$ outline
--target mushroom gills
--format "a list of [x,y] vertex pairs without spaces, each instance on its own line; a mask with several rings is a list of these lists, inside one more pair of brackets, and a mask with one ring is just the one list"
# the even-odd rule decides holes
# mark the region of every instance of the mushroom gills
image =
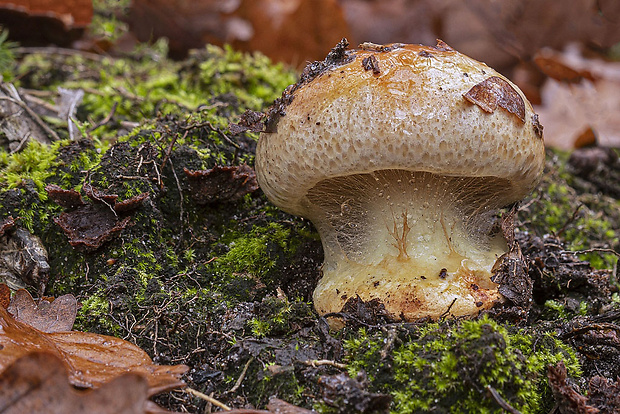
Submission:
[[499,256],[507,251],[506,243],[499,231],[496,214],[503,200],[509,199],[510,185],[508,180],[492,177],[454,177],[425,172],[392,169],[332,178],[321,181],[309,191],[304,201],[308,214],[320,233],[325,252],[323,276],[315,293],[315,305],[319,312],[338,312],[348,298],[358,296],[365,300],[380,298],[388,311],[408,309],[400,318],[409,319],[424,316],[437,317],[457,298],[451,313],[456,314],[470,314],[483,305],[489,307],[497,297],[497,285],[490,281],[491,269]]

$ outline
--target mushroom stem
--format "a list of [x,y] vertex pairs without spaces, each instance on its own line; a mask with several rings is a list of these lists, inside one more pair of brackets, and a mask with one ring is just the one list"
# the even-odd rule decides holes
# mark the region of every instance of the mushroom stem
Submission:
[[320,233],[325,252],[323,276],[314,294],[315,305],[319,313],[338,312],[349,298],[359,296],[366,301],[378,298],[396,319],[411,320],[423,316],[440,317],[457,298],[449,312],[454,315],[469,315],[481,309],[490,307],[499,296],[496,284],[490,281],[491,270],[498,257],[506,252],[506,244],[494,225],[499,202],[511,188],[506,180],[490,177],[452,177],[423,172],[414,172],[402,170],[383,170],[323,180],[310,190],[304,201],[308,214]]

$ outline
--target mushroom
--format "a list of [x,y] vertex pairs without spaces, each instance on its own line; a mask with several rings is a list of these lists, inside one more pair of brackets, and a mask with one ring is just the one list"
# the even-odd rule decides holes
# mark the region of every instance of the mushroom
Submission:
[[365,43],[355,50],[347,50],[344,40],[322,61],[308,65],[298,83],[289,87],[267,115],[267,130],[261,134],[257,147],[256,166],[258,182],[269,199],[284,211],[310,219],[320,233],[325,255],[321,278],[313,294],[314,307],[321,314],[339,312],[350,297],[368,301],[378,299],[393,319],[409,321],[425,317],[474,315],[503,299],[491,277],[494,264],[507,250],[507,244],[497,225],[497,210],[523,199],[536,185],[544,164],[544,145],[538,117],[519,88],[491,68],[456,51],[441,41],[434,47],[401,44],[379,45]]

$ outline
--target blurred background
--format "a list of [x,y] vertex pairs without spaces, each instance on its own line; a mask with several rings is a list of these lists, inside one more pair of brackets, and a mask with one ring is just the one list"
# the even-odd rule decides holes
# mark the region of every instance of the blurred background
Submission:
[[26,0],[0,1],[0,25],[9,30],[9,39],[25,47],[53,45],[113,56],[129,52],[141,43],[165,40],[169,56],[174,59],[184,59],[191,49],[200,48],[209,43],[219,45],[228,44],[238,50],[261,53],[300,70],[308,61],[321,60],[342,37],[347,37],[353,46],[366,41],[380,44],[398,42],[434,45],[438,37],[456,49],[497,69],[520,86],[539,112],[548,145],[564,149],[594,145],[620,147],[620,1],[614,0],[265,0]]

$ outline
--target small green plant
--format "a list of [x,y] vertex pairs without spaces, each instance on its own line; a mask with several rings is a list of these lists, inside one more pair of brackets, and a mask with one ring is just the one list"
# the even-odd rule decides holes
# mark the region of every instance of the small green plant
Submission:
[[13,72],[15,65],[15,57],[14,50],[17,46],[17,43],[8,40],[9,31],[0,27],[0,69],[1,81],[8,81],[12,80],[13,76]]

